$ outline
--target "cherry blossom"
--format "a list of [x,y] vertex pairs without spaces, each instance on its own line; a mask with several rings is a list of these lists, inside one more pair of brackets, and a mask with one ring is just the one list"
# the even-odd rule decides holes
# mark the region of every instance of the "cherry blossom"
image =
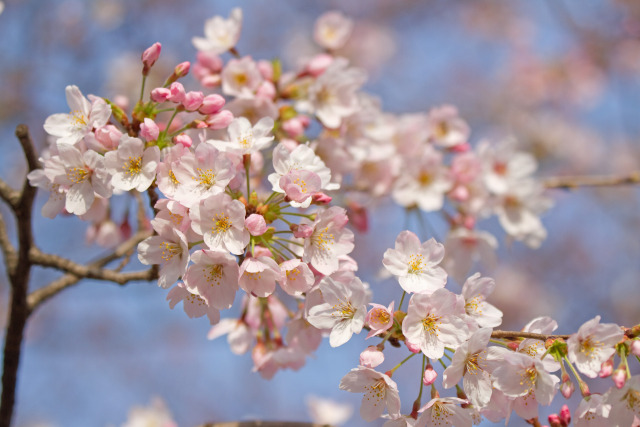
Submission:
[[221,151],[239,154],[252,154],[269,146],[275,137],[269,136],[274,126],[274,122],[272,118],[268,117],[264,117],[257,122],[253,127],[246,117],[238,117],[233,120],[228,128],[228,140],[210,140],[207,142],[212,144]]
[[173,226],[170,222],[156,217],[152,222],[154,229],[158,235],[150,237],[138,244],[138,259],[144,264],[150,265],[157,264],[161,265],[159,273],[158,282],[159,286],[166,289],[172,286],[185,272],[190,259],[188,243],[184,234]]
[[77,86],[70,85],[65,88],[67,102],[71,112],[68,114],[55,114],[48,117],[44,124],[44,128],[47,133],[57,138],[57,143],[73,145],[80,141],[95,128],[100,128],[106,125],[111,115],[111,108],[102,98],[94,97],[91,102],[85,98]]
[[242,22],[242,10],[239,8],[235,8],[231,11],[229,19],[225,19],[220,16],[215,16],[205,22],[204,30],[205,38],[195,36],[192,40],[193,44],[198,50],[207,52],[213,54],[220,54],[225,52],[232,48],[237,44],[240,34]]
[[389,272],[396,276],[400,285],[404,291],[411,293],[430,293],[446,285],[447,273],[437,265],[444,259],[444,246],[431,238],[423,244],[413,232],[406,230],[398,235],[395,242],[395,249],[389,249],[384,253],[383,264]]
[[344,46],[350,36],[353,26],[352,20],[348,18],[338,11],[329,11],[320,16],[316,21],[314,29],[314,39],[317,44],[326,49],[338,49]]
[[456,398],[442,398],[438,397],[431,400],[420,409],[421,414],[416,421],[415,427],[438,427],[444,425],[466,427],[470,427],[473,425],[469,411],[457,405],[468,403],[464,399]]
[[487,327],[491,328],[499,326],[502,322],[502,312],[492,305],[484,301],[493,291],[495,287],[495,281],[487,277],[481,277],[479,272],[465,280],[462,291],[462,295],[465,301],[465,312],[482,328]]
[[129,191],[134,189],[138,191],[144,191],[149,188],[155,177],[160,157],[160,149],[156,146],[152,146],[144,149],[144,144],[140,139],[131,137],[124,135],[116,151],[111,151],[105,154],[105,166],[112,175],[111,183],[114,189],[124,191]]
[[591,378],[596,378],[601,369],[602,364],[613,355],[615,354],[615,346],[624,336],[623,332],[619,326],[613,323],[603,324],[600,323],[600,316],[597,316],[582,325],[576,333],[570,336],[567,342],[569,360],[573,363],[580,372]]
[[340,389],[355,393],[364,393],[360,410],[361,417],[366,421],[372,421],[382,416],[385,409],[393,416],[399,416],[400,410],[400,400],[397,388],[397,384],[387,375],[376,371],[370,368],[360,366],[353,369],[343,377],[340,383]]
[[212,306],[209,306],[205,300],[199,295],[196,288],[192,289],[187,288],[184,283],[179,282],[178,284],[171,289],[167,295],[167,299],[172,309],[176,306],[178,302],[182,301],[185,313],[191,318],[197,318],[207,315],[211,325],[218,323],[220,319],[220,314],[218,310]]
[[239,268],[235,257],[229,254],[224,252],[205,250],[200,250],[195,252],[191,256],[191,260],[194,264],[189,267],[183,278],[186,286],[190,289],[197,288],[199,295],[204,298],[208,305],[220,310],[226,309],[232,306],[238,287]]

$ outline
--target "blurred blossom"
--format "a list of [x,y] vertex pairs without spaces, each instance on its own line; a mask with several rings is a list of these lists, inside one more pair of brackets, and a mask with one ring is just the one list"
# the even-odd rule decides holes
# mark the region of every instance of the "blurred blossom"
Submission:
[[346,403],[340,403],[334,400],[322,398],[313,395],[307,396],[307,405],[311,419],[315,423],[321,425],[330,425],[337,426],[346,423],[351,417],[353,413],[353,405]]

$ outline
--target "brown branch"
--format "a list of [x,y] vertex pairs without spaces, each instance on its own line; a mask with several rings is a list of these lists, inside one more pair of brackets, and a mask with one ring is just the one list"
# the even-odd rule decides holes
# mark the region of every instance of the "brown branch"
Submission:
[[11,242],[8,235],[5,220],[0,212],[0,248],[3,253],[8,274],[11,275],[15,269],[18,261],[16,251]]
[[[7,328],[5,337],[2,382],[2,394],[0,400],[0,427],[10,427],[15,401],[15,392],[17,381],[17,373],[19,367],[24,330],[29,312],[27,301],[28,286],[31,267],[29,252],[33,244],[33,240],[31,220],[32,207],[35,196],[36,190],[29,185],[29,181],[25,178],[22,191],[19,200],[12,207],[17,220],[18,240],[17,258],[13,270],[8,272],[11,286],[11,303]],[[22,124],[17,126],[15,133],[22,147],[30,172],[38,167],[37,155],[27,126]]]
[[545,341],[548,339],[558,338],[567,339],[571,336],[569,335],[543,334],[529,332],[517,331],[505,331],[497,330],[492,332],[491,338],[527,338],[540,340]]
[[[75,284],[83,278],[94,278],[102,280],[114,280],[106,277],[115,276],[117,283],[124,284],[134,280],[144,280],[149,281],[157,278],[157,268],[153,267],[148,270],[128,273],[120,273],[114,270],[99,270],[109,263],[124,256],[134,250],[137,244],[151,235],[151,231],[139,231],[126,241],[121,244],[111,253],[85,266],[80,265],[67,260],[70,264],[66,264],[60,269],[68,273],[44,287],[33,291],[27,296],[29,311],[31,312],[44,302],[65,289]],[[52,256],[50,257],[46,254],[42,254],[47,262],[60,257]],[[58,268],[58,265],[38,264]]]
[[598,187],[609,186],[632,185],[640,184],[640,171],[634,171],[627,175],[619,176],[568,176],[547,178],[544,182],[544,187],[549,188],[572,189],[580,187]]
[[15,208],[18,204],[21,196],[19,192],[15,190],[4,181],[0,179],[0,198],[6,202],[10,207]]
[[330,425],[324,424],[323,425],[306,422],[293,422],[271,421],[242,421],[238,422],[229,422],[211,423],[203,424],[197,427],[331,427]]

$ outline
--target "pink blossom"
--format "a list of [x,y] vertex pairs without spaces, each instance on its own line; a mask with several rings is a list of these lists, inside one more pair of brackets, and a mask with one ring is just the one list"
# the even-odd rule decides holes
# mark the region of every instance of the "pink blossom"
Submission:
[[209,306],[203,298],[198,294],[196,289],[189,290],[184,283],[179,283],[171,289],[167,295],[167,299],[172,309],[176,306],[178,302],[182,301],[185,313],[191,318],[198,318],[207,315],[211,325],[218,323],[220,319],[220,312],[212,306]]
[[640,340],[632,340],[630,346],[630,353],[636,356],[639,356],[640,358]]
[[280,283],[284,291],[293,296],[299,296],[311,289],[315,280],[314,276],[307,264],[296,258],[281,262],[280,267],[283,273],[283,279]]
[[292,224],[292,229],[294,237],[299,238],[304,238],[302,239],[309,238],[313,233],[314,229],[311,225],[305,224],[298,225],[294,224]]
[[225,19],[220,16],[215,16],[205,22],[204,30],[205,38],[199,37],[193,37],[192,42],[196,49],[215,55],[225,52],[235,46],[239,38],[242,24],[242,10],[239,8],[235,8],[231,11],[229,19]]
[[190,260],[194,263],[188,269],[184,277],[184,281],[187,288],[191,290],[197,287],[197,293],[210,305],[220,310],[229,308],[232,306],[238,287],[239,268],[235,257],[225,252],[205,250],[201,250],[193,253]]
[[193,230],[203,236],[205,244],[212,250],[224,250],[236,255],[242,254],[250,239],[250,234],[244,225],[245,213],[245,207],[240,201],[231,199],[225,192],[207,198],[192,207],[189,213],[192,223]]
[[380,365],[384,360],[384,353],[376,346],[368,346],[360,355],[360,365],[369,368],[374,368]]
[[170,89],[161,87],[160,88],[156,88],[151,91],[151,99],[155,102],[161,103],[167,101],[172,94]]
[[255,94],[262,82],[262,77],[254,60],[250,57],[245,57],[241,59],[233,59],[228,62],[221,73],[222,85],[222,92],[226,95],[243,98],[253,98]]
[[215,94],[211,94],[204,97],[198,111],[204,115],[208,115],[218,113],[224,106],[226,101],[221,95]]
[[276,281],[281,282],[283,279],[283,274],[279,266],[272,258],[264,256],[250,257],[245,259],[240,267],[239,274],[240,272],[239,286],[248,293],[260,297],[265,297],[272,294],[275,290],[276,286]]
[[237,355],[243,354],[247,352],[252,344],[253,336],[246,323],[240,320],[234,319],[222,319],[219,323],[213,326],[210,330],[207,337],[210,341],[228,333],[227,339],[231,352]]
[[246,117],[236,117],[228,127],[228,140],[211,140],[206,141],[222,151],[241,155],[253,153],[268,147],[272,143],[274,136],[270,135],[274,126],[274,120],[269,117],[265,117],[259,120],[253,127]]
[[577,332],[570,337],[567,341],[568,355],[569,359],[576,367],[582,373],[591,378],[597,377],[603,363],[611,357],[616,352],[614,347],[624,336],[622,329],[617,325],[612,323],[604,324],[600,324],[600,316],[597,316],[582,325]]
[[394,319],[394,303],[393,300],[387,308],[380,304],[370,303],[373,308],[368,312],[365,321],[366,323],[371,329],[366,338],[378,335],[388,330],[393,325]]
[[208,125],[211,130],[218,130],[227,128],[231,124],[234,119],[233,114],[228,110],[223,110],[214,114],[208,115],[205,120],[206,124]]
[[112,177],[111,183],[115,190],[129,191],[135,189],[138,191],[145,191],[151,184],[155,178],[160,158],[160,151],[157,146],[153,146],[146,148],[144,143],[140,139],[131,137],[124,134],[116,151],[111,151],[105,154],[105,165]]
[[445,105],[440,107],[431,109],[428,116],[430,128],[430,137],[436,144],[447,148],[457,146],[466,143],[469,136],[470,131],[469,127],[465,121],[459,117],[457,109],[450,105]]
[[159,134],[159,128],[157,124],[152,120],[148,118],[145,118],[143,123],[140,126],[140,135],[147,141],[157,141]]
[[188,74],[191,65],[189,61],[186,61],[179,64],[174,68],[173,77],[177,79],[185,76]]
[[142,263],[147,265],[158,264],[161,266],[159,271],[158,284],[161,288],[168,289],[186,272],[190,257],[188,243],[185,235],[175,227],[173,223],[163,219],[156,218],[151,222],[157,234],[146,239],[138,244],[138,258]]
[[324,73],[334,60],[333,56],[329,54],[322,53],[315,56],[311,58],[305,67],[305,72],[309,74],[314,77],[317,77]]
[[263,98],[271,100],[275,99],[277,92],[276,88],[272,82],[268,81],[263,81],[257,88],[255,93],[256,97]]
[[430,293],[445,286],[447,275],[445,271],[437,265],[444,259],[444,247],[433,238],[423,243],[413,232],[405,230],[398,235],[395,242],[395,249],[389,249],[384,253],[383,264],[388,271],[396,277],[403,290],[410,293]]
[[198,110],[201,106],[204,98],[204,94],[200,91],[190,91],[185,94],[183,101],[182,99],[182,104],[187,111],[194,111]]
[[170,94],[167,99],[170,101],[177,103],[181,103],[185,98],[186,93],[184,87],[181,83],[177,82],[172,82],[169,88]]
[[287,198],[298,203],[303,203],[314,194],[319,191],[322,183],[320,177],[313,172],[305,170],[292,170],[280,178],[279,185],[284,191]]
[[185,147],[191,147],[193,142],[192,141],[191,137],[188,136],[190,135],[184,134],[180,134],[175,137],[174,138],[174,142],[175,144],[179,144]]
[[429,386],[433,384],[438,376],[437,372],[433,369],[433,366],[429,363],[426,367],[426,368],[423,375],[423,383],[425,386]]
[[626,371],[624,367],[619,367],[618,369],[614,370],[612,375],[612,379],[616,387],[619,389],[623,388],[626,382],[627,378],[627,376]]
[[338,49],[344,46],[352,32],[353,24],[352,20],[346,17],[340,11],[327,11],[316,20],[314,31],[314,39],[317,44],[326,49]]
[[388,376],[366,367],[361,366],[353,369],[343,377],[340,383],[340,389],[356,393],[364,393],[360,410],[360,415],[364,420],[369,422],[373,421],[381,416],[386,408],[391,416],[399,416],[401,404],[396,383]]
[[464,399],[450,397],[444,398],[437,397],[432,399],[419,410],[420,414],[416,422],[416,427],[434,427],[440,425],[446,425],[460,427],[472,427],[470,411],[459,406],[468,403]]
[[259,214],[250,214],[245,220],[245,225],[249,231],[253,236],[259,236],[263,234],[267,231],[267,226],[265,220],[263,216]]
[[161,50],[161,44],[158,42],[156,42],[142,53],[141,59],[143,63],[143,70],[142,74],[146,76],[149,72],[150,69],[155,63],[159,57]]
[[119,143],[123,134],[119,129],[112,125],[106,125],[85,136],[85,142],[88,148],[99,153],[103,153],[117,149]]

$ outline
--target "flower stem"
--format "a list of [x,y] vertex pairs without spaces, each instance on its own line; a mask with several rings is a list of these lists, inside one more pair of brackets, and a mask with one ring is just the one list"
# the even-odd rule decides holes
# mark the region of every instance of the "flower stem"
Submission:
[[442,368],[445,368],[446,370],[447,366],[443,360],[442,359],[441,357],[439,360],[438,358],[439,363],[444,367]]
[[305,214],[290,212],[279,212],[283,215],[290,215],[295,216],[304,217],[308,219],[313,220],[313,214]]
[[403,304],[404,299],[406,295],[406,291],[403,291],[403,293],[399,304],[396,310],[396,311],[400,311]]
[[264,202],[265,205],[269,203],[278,193],[274,191],[269,195],[269,196]]
[[247,200],[249,200],[251,194],[250,189],[250,175],[249,171],[250,165],[250,161],[246,161],[245,163],[244,161],[244,165],[246,176],[246,180],[247,196]]
[[300,243],[287,239],[280,238],[278,237],[274,237],[273,239],[274,241],[277,240],[285,242],[298,246],[303,247],[304,245]]
[[396,370],[406,362],[418,353],[412,353],[404,359],[390,370],[389,372],[393,373]]
[[141,103],[143,98],[146,81],[147,76],[143,76],[141,88],[139,100],[140,104]]
[[508,346],[507,344],[503,342],[498,340],[490,339],[489,341],[494,344],[500,345],[508,348]]
[[588,392],[585,393],[585,389],[584,388],[585,384],[576,370],[569,360],[566,354],[565,356],[564,354],[563,359],[567,364],[575,377],[577,379],[581,392],[583,396],[588,395]]

